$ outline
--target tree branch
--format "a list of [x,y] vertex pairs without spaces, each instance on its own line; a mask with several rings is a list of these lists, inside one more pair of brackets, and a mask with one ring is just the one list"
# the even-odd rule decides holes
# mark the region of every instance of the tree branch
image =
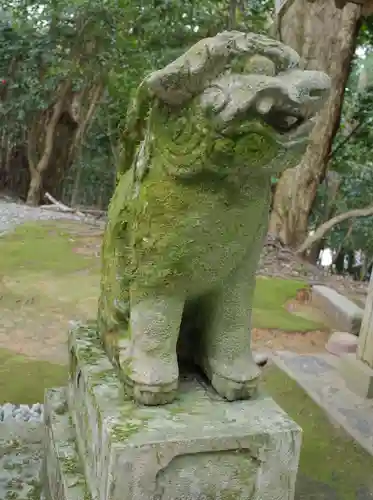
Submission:
[[301,244],[295,253],[299,255],[304,253],[305,251],[309,249],[312,244],[324,237],[325,234],[336,225],[348,219],[361,217],[365,217],[373,215],[373,205],[362,209],[355,209],[345,212],[334,217],[329,220],[320,226],[318,228],[313,234],[307,237],[303,244]]
[[34,121],[31,126],[27,134],[27,152],[28,166],[32,176],[36,171],[37,161],[37,160],[35,143],[37,139],[36,134],[36,122]]

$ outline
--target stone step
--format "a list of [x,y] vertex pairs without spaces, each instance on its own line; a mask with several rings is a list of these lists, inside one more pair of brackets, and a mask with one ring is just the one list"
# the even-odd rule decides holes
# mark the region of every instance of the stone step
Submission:
[[47,390],[45,400],[46,444],[42,475],[42,483],[44,487],[44,496],[45,500],[91,500],[91,496],[88,492],[81,462],[75,447],[75,434],[69,420],[69,415],[67,411],[66,389],[62,388]]
[[329,320],[332,327],[336,329],[358,335],[360,330],[362,320],[364,311],[353,302],[333,289],[322,285],[314,285],[312,288],[312,304],[324,312]]
[[296,381],[316,403],[324,410],[331,420],[339,425],[369,453],[373,456],[373,421],[372,402],[357,395],[349,390],[340,371],[340,359],[330,354],[299,354],[288,351],[277,351],[272,357],[273,362],[290,377]]

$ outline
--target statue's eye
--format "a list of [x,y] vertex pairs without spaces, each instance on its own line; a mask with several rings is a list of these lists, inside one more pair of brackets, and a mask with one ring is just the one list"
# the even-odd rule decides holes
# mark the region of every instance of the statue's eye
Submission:
[[281,111],[271,109],[270,111],[263,116],[264,121],[271,126],[276,130],[283,133],[287,132],[296,128],[304,121],[303,117],[295,114],[294,115]]

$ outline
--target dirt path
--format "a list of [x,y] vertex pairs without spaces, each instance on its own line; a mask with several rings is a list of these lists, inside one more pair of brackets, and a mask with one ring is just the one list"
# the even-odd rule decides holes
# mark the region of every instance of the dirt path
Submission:
[[36,359],[63,364],[67,363],[67,335],[70,320],[84,320],[94,318],[96,314],[100,275],[99,270],[99,255],[102,237],[102,229],[85,223],[62,220],[64,221],[40,222],[40,227],[46,232],[36,235],[27,233],[14,236],[10,235],[4,239],[2,259],[0,263],[0,308],[1,312],[0,333],[0,347]]
[[[48,316],[45,321],[35,321],[31,318],[18,317],[19,326],[13,324],[11,336],[4,328],[0,328],[0,348],[4,348],[31,358],[63,364],[67,364],[67,334],[69,326],[65,318],[52,318]],[[312,353],[325,352],[325,345],[329,336],[328,332],[318,331],[303,333],[288,333],[276,330],[266,330],[254,328],[252,332],[252,345],[254,350],[267,351],[288,350],[299,353]]]
[[269,330],[255,329],[254,327],[252,334],[252,346],[254,350],[263,351],[268,351],[289,350],[300,354],[305,353],[311,353],[326,352],[325,345],[329,337],[330,333],[326,331],[315,331],[303,333],[289,333],[277,330]]

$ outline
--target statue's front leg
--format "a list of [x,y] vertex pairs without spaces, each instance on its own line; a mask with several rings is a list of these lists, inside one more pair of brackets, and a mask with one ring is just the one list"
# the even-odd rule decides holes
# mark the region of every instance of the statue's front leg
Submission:
[[202,342],[201,357],[201,364],[212,385],[221,396],[228,400],[249,399],[256,394],[260,372],[253,358],[251,347],[251,315],[253,298],[255,287],[255,275],[262,245],[262,238],[260,238],[242,263],[221,285],[209,302],[209,309],[206,313],[208,319]]
[[156,405],[169,403],[175,398],[178,382],[178,367],[176,347],[184,304],[184,300],[174,296],[153,293],[140,296],[131,294],[130,317],[130,332],[128,348],[120,352],[120,365],[128,383],[132,387],[134,399],[140,403],[148,405]]

